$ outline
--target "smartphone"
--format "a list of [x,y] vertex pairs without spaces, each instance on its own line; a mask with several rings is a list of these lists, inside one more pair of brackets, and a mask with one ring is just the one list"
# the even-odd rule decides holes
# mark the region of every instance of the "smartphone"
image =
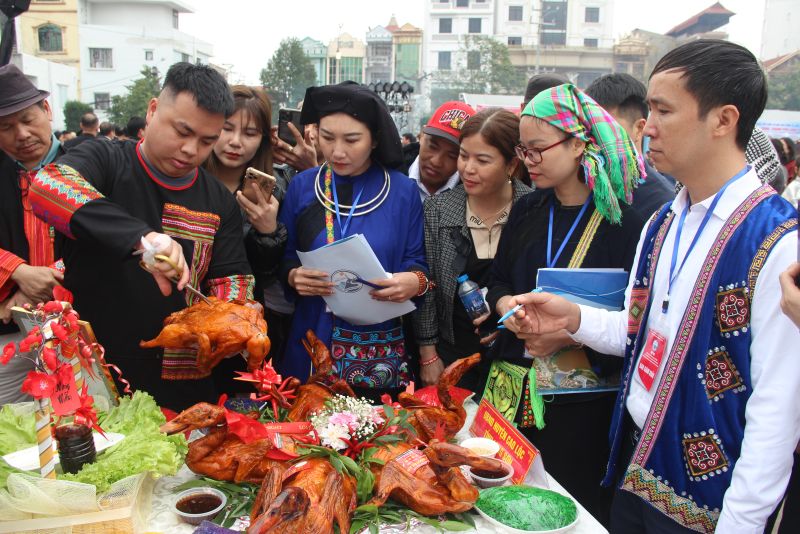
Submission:
[[288,126],[289,123],[293,123],[300,133],[303,134],[303,126],[300,121],[300,117],[301,111],[297,109],[285,108],[279,109],[278,138],[293,146],[296,146],[296,140],[293,133]]
[[255,182],[261,189],[267,200],[269,200],[274,190],[276,183],[276,178],[270,175],[251,167],[248,167],[245,173],[243,188],[242,192],[247,199],[254,203],[258,203],[258,198],[249,183]]

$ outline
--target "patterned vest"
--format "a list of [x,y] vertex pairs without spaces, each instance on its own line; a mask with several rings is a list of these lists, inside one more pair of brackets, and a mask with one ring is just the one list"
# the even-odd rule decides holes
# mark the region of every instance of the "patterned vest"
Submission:
[[[729,485],[744,435],[746,403],[752,391],[750,367],[750,308],[758,275],[771,249],[781,236],[798,226],[797,217],[793,209],[768,186],[762,186],[748,197],[726,221],[699,274],[670,352],[665,354],[666,364],[640,438],[621,483],[622,488],[639,496],[680,524],[699,532],[714,532],[724,494]],[[612,450],[604,485],[614,483],[621,444],[626,400],[636,367],[636,357],[646,338],[646,327],[651,305],[650,288],[666,234],[675,216],[667,204],[654,217],[645,236],[629,304],[628,334],[622,385],[615,408],[611,432]]]

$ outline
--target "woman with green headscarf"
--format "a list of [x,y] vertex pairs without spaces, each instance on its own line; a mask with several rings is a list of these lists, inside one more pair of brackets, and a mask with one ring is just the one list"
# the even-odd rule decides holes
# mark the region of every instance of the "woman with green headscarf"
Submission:
[[[518,155],[525,164],[537,190],[518,201],[511,212],[494,259],[487,301],[500,316],[510,309],[507,303],[512,295],[528,292],[535,287],[538,268],[631,268],[644,220],[628,207],[633,186],[644,176],[643,164],[625,130],[593,100],[569,83],[540,92],[522,111]],[[536,337],[520,333],[512,316],[500,332],[490,355],[494,359],[484,394],[540,449],[547,470],[600,521],[607,520],[611,493],[599,488],[608,456],[607,438],[622,358],[598,354],[586,348],[576,346],[566,332]],[[546,389],[553,387],[583,389],[581,393],[547,394]]]

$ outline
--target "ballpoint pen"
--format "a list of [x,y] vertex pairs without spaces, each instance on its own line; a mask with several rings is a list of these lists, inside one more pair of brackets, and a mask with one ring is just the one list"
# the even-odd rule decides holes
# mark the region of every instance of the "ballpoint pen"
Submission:
[[[501,317],[497,322],[499,328],[503,327],[502,323],[513,315],[524,306],[522,304],[518,304],[512,308]],[[538,287],[533,289],[530,293],[538,293],[542,292],[542,288]]]

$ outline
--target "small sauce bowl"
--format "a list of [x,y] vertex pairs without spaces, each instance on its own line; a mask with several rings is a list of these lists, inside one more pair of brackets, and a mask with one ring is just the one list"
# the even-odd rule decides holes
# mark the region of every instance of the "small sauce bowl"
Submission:
[[173,511],[185,522],[194,525],[198,525],[205,520],[211,520],[224,508],[227,503],[227,499],[224,493],[214,488],[208,487],[198,487],[196,488],[191,488],[180,493],[176,497],[173,506]]
[[467,470],[474,483],[481,488],[486,488],[505,485],[507,481],[509,481],[513,475],[513,467],[509,464],[505,462],[502,462],[506,469],[506,474],[497,478],[492,478],[480,471],[476,474],[471,467],[467,467]]

